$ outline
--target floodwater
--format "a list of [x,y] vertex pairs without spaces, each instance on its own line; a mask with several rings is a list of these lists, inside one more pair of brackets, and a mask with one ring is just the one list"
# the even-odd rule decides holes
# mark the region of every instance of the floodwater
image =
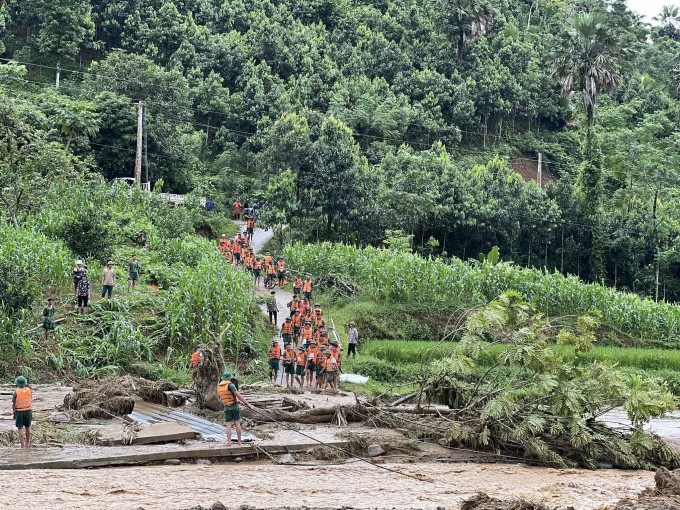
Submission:
[[652,472],[609,470],[560,470],[519,465],[443,464],[383,464],[387,468],[419,478],[415,479],[361,462],[351,462],[346,464],[311,467],[305,466],[285,466],[257,463],[237,464],[130,467],[89,470],[33,470],[16,472],[0,472],[0,508],[15,508],[19,497],[30,495],[30,507],[57,510],[125,509],[166,510],[186,508],[197,505],[208,506],[219,500],[231,509],[243,505],[264,509],[288,507],[339,508],[344,506],[359,509],[419,509],[456,508],[460,502],[480,491],[499,498],[519,497],[560,507],[572,506],[577,510],[591,510],[626,497],[630,498],[654,483]]

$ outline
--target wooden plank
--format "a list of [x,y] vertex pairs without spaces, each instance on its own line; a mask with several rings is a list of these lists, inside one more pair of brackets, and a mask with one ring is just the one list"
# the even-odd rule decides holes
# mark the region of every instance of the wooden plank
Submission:
[[[214,448],[197,447],[180,450],[157,451],[146,453],[142,452],[126,453],[126,447],[117,447],[103,448],[112,452],[108,455],[96,454],[86,458],[68,458],[68,454],[62,458],[44,459],[25,457],[18,462],[0,464],[0,470],[45,469],[74,469],[126,465],[137,465],[162,461],[168,459],[181,459],[185,460],[203,458],[213,459],[217,458],[226,459],[238,457],[253,457],[258,455],[258,450],[250,446],[236,446],[227,448],[226,446]],[[305,451],[319,446],[319,442],[310,442],[287,445],[258,445],[258,449],[265,451],[271,455],[277,455]],[[328,441],[326,445],[344,448],[348,446],[347,441]]]

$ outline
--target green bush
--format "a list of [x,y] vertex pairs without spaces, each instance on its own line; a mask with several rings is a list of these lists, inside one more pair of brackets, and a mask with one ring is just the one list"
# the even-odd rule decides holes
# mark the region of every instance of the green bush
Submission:
[[396,364],[380,359],[371,357],[361,356],[355,360],[352,360],[351,367],[352,372],[358,374],[369,377],[374,380],[386,383],[402,383],[417,380],[421,371],[420,365],[408,364]]
[[105,215],[95,209],[91,208],[88,210],[84,210],[73,216],[67,218],[63,223],[59,237],[65,240],[72,252],[81,258],[93,258],[103,262],[112,257],[114,247],[116,243],[116,236],[117,226],[108,220]]

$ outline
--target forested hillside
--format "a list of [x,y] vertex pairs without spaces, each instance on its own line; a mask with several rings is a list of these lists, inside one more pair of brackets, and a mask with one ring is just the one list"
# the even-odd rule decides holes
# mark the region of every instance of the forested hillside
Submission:
[[[678,8],[666,7],[653,28],[641,22],[621,1],[491,0],[7,0],[0,5],[0,121],[0,200],[5,221],[19,226],[47,204],[38,199],[39,193],[96,171],[110,178],[133,175],[139,100],[147,104],[149,180],[165,190],[215,196],[223,209],[234,200],[265,200],[271,205],[270,223],[291,223],[297,236],[377,245],[407,241],[418,253],[475,258],[498,245],[503,260],[572,274],[661,300],[680,299],[680,25]],[[536,169],[541,154],[544,188],[525,182],[512,168]]]

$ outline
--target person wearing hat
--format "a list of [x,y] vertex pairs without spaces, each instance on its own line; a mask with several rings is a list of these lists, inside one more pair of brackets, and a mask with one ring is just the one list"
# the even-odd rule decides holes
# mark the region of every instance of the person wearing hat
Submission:
[[311,276],[307,275],[303,283],[303,287],[302,289],[304,298],[308,301],[312,301],[312,285]]
[[253,262],[253,270],[254,282],[256,286],[260,287],[262,282],[261,279],[262,268],[263,266],[261,257],[256,257]]
[[111,299],[112,295],[113,289],[116,283],[116,273],[113,261],[108,260],[106,267],[103,272],[102,279],[102,289],[101,296],[102,300],[108,293],[108,298]]
[[231,446],[232,442],[231,437],[231,426],[234,422],[237,434],[238,445],[242,445],[241,414],[240,415],[239,401],[252,410],[253,406],[238,392],[238,381],[229,371],[225,371],[222,375],[218,387],[218,395],[224,407],[224,412],[226,427],[227,447]]
[[222,234],[219,240],[218,246],[218,250],[222,253],[223,253],[227,250],[229,246],[229,242],[227,238],[226,234]]
[[317,388],[321,389],[323,380],[323,375],[325,367],[325,362],[327,349],[322,344],[317,351],[315,361],[316,383]]
[[75,261],[75,267],[72,271],[72,275],[75,289],[76,293],[76,299],[77,301],[77,296],[78,284],[83,276],[87,274],[87,270],[85,269],[83,261],[79,259]]
[[302,327],[302,317],[299,309],[296,309],[291,319],[293,327],[293,341],[297,346],[300,342],[300,338]]
[[275,291],[271,291],[269,297],[266,302],[266,307],[268,312],[270,324],[277,325],[278,321],[278,316],[277,318],[278,311],[278,307],[275,295]]
[[278,257],[276,268],[277,268],[277,273],[278,285],[281,289],[286,283],[286,265],[284,257]]
[[357,329],[354,321],[350,321],[349,326],[348,349],[347,353],[348,359],[351,354],[356,359],[356,347],[358,343],[359,339],[359,333]]
[[48,341],[48,337],[51,333],[56,342],[56,330],[55,311],[54,302],[53,298],[47,298],[47,306],[43,308],[42,315],[43,319],[44,339],[46,343]]
[[269,383],[276,383],[280,366],[281,352],[281,348],[275,336],[272,340],[272,344],[269,349],[268,353],[269,359]]
[[306,348],[303,346],[299,346],[298,351],[295,358],[295,379],[299,384],[302,390],[304,386],[305,372],[307,361]]
[[303,283],[301,278],[298,274],[297,276],[296,274],[295,279],[293,286],[293,292],[294,296],[299,296],[301,293],[302,289],[302,285]]
[[317,350],[317,343],[312,340],[307,345],[307,349],[306,353],[307,359],[307,366],[306,364],[307,372],[307,384],[312,387],[313,375],[316,371],[316,363],[315,365]]
[[128,294],[132,288],[134,289],[139,278],[139,264],[136,255],[133,255],[130,262],[128,264]]
[[84,314],[91,296],[90,284],[88,280],[87,275],[83,275],[78,285],[77,290],[77,306],[79,314]]
[[330,386],[332,390],[337,390],[336,384],[336,376],[338,369],[338,363],[331,350],[326,350],[325,353],[324,367],[323,372],[325,376],[325,381],[323,387],[324,390]]
[[284,361],[283,360],[284,371],[286,375],[286,387],[292,387],[294,381],[296,361],[296,354],[291,344],[285,344]]
[[15,380],[16,389],[13,395],[12,402],[13,415],[18,432],[21,449],[29,449],[31,436],[30,429],[32,421],[32,392],[25,377],[20,375]]
[[284,345],[290,345],[293,340],[293,325],[291,317],[286,317],[280,331],[281,335]]

